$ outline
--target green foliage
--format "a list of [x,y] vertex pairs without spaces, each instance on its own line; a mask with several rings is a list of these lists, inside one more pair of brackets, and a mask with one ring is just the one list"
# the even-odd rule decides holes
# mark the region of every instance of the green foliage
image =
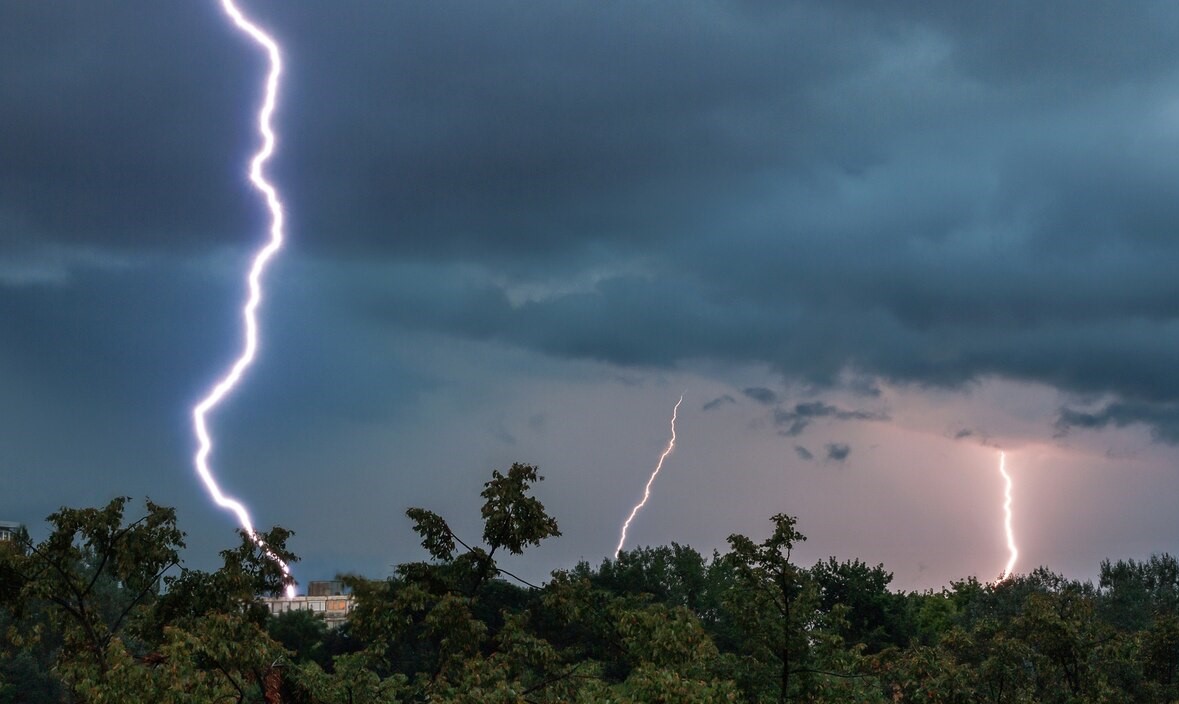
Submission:
[[330,667],[331,658],[328,629],[325,622],[319,615],[309,611],[288,611],[268,620],[265,625],[268,635],[289,652],[294,663],[314,662],[323,667]]
[[370,667],[366,656],[355,654],[343,654],[334,658],[334,673],[326,673],[316,662],[290,671],[290,683],[297,693],[298,700],[313,702],[317,704],[397,704],[402,701],[397,694],[405,688],[405,679],[402,675],[383,679]]
[[492,549],[505,548],[513,554],[521,554],[526,547],[537,545],[545,538],[560,536],[556,520],[548,516],[541,501],[527,494],[531,485],[543,481],[535,466],[513,463],[506,476],[495,470],[491,480],[485,484],[481,496],[486,500],[481,511],[484,522],[483,539]]
[[[707,591],[707,564],[701,555],[690,548],[673,543],[670,547],[639,548],[621,552],[614,561],[604,560],[593,578],[594,585],[617,594],[643,594],[660,603],[684,607],[698,612],[704,607]],[[588,565],[583,570],[588,575]]]
[[1120,628],[1128,630],[1141,630],[1149,627],[1156,616],[1179,615],[1179,562],[1172,555],[1153,555],[1148,561],[1122,560],[1115,563],[1106,560],[1101,563],[1099,586],[1103,594],[1102,611],[1105,619]]
[[893,576],[880,565],[870,568],[859,560],[841,563],[832,558],[825,562],[820,562],[809,571],[819,597],[819,609],[825,613],[831,613],[838,607],[843,607],[844,615],[838,633],[847,642],[862,643],[866,653],[876,653],[888,646],[906,646],[916,633],[906,612],[906,599],[887,590]]
[[267,613],[257,605],[256,595],[282,588],[282,573],[267,556],[278,553],[293,561],[283,544],[289,532],[276,528],[262,536],[262,545],[243,535],[240,547],[222,553],[226,566],[212,574],[181,569],[180,575],[164,575],[178,566],[184,535],[176,526],[174,510],[147,501],[145,514],[131,522],[123,518],[128,500],[121,496],[100,509],[62,509],[48,517],[51,529],[45,541],[0,555],[1,570],[16,577],[20,589],[7,589],[0,617],[5,626],[0,673],[17,688],[14,701],[63,701],[92,703],[138,701],[184,702],[261,701],[285,652],[262,628]]
[[422,537],[422,545],[434,560],[445,561],[451,560],[456,549],[454,537],[444,519],[430,511],[418,508],[411,508],[406,511],[407,516],[414,522],[413,530]]
[[102,679],[112,665],[107,660],[108,648],[129,622],[146,609],[157,593],[163,573],[179,563],[178,550],[183,547],[183,533],[176,527],[174,510],[146,501],[146,515],[124,526],[123,514],[128,498],[119,496],[102,509],[62,509],[48,517],[52,529],[48,538],[40,544],[27,543],[27,551],[6,556],[7,569],[18,577],[21,587],[15,598],[19,605],[43,605],[49,621],[61,635],[64,651],[72,662],[84,663]]
[[728,551],[706,557],[679,544],[631,550],[594,568],[584,562],[536,586],[520,580],[495,562],[500,551],[517,554],[561,533],[531,489],[541,480],[534,466],[516,464],[483,485],[483,543],[463,540],[441,516],[421,508],[407,510],[427,560],[399,565],[389,580],[344,576],[354,600],[348,624],[334,631],[309,611],[271,617],[256,597],[282,591],[285,577],[272,559],[297,560],[285,547],[290,532],[275,527],[255,541],[244,534],[214,573],[179,566],[183,538],[172,510],[147,502],[144,516],[127,521],[125,497],[97,509],[63,509],[49,517],[51,535],[43,542],[0,547],[0,704],[151,701],[177,703],[401,704],[712,703],[744,702],[1006,704],[1162,703],[1179,701],[1179,562],[1165,554],[1146,561],[1104,562],[1097,588],[1041,569],[994,584],[967,578],[937,592],[890,592],[891,575],[880,565],[830,559],[807,569],[792,562],[793,549],[804,539],[791,515],[775,515],[766,539],[730,535]]

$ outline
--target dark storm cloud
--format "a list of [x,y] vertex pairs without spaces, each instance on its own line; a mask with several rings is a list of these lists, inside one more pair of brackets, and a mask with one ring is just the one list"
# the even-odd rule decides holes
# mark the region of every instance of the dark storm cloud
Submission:
[[[111,441],[133,431],[141,437],[162,436],[186,448],[189,444],[188,410],[235,354],[240,335],[237,311],[240,283],[211,274],[223,263],[210,261],[200,268],[157,257],[114,270],[84,269],[74,274],[66,285],[12,287],[0,294],[0,328],[10,332],[9,342],[0,346],[0,387],[10,399],[9,376],[36,384],[40,394],[68,405],[69,412],[50,424],[54,432],[86,426],[107,428]],[[398,374],[390,356],[369,330],[354,328],[355,321],[325,301],[314,300],[298,286],[300,265],[287,260],[280,269],[291,276],[272,278],[258,360],[247,379],[248,394],[234,406],[248,409],[248,399],[270,398],[275,408],[265,413],[248,414],[253,432],[295,434],[310,414],[324,427],[351,421],[374,421],[404,411],[387,403],[390,397],[407,399],[431,382]],[[0,404],[0,418],[22,415],[22,404]],[[77,466],[91,466],[92,456]]]
[[851,448],[848,444],[840,443],[830,443],[825,446],[826,456],[826,460],[843,463],[851,453]]
[[956,440],[971,437],[974,433],[972,430],[963,428],[957,431],[952,437]]
[[736,403],[735,399],[731,396],[726,394],[707,402],[702,406],[702,410],[707,411],[713,410],[723,405]]
[[256,205],[243,190],[245,167],[243,156],[254,139],[248,119],[237,106],[253,101],[257,82],[241,67],[262,68],[259,59],[226,28],[211,5],[168,6],[141,0],[115,6],[20,3],[6,9],[0,35],[0,145],[0,257],[9,243],[54,241],[79,245],[168,249],[197,240],[224,243],[240,221],[259,222]]
[[793,409],[775,408],[773,415],[773,423],[780,428],[779,432],[783,435],[794,437],[798,436],[814,420],[820,418],[830,418],[843,421],[854,420],[884,421],[889,419],[887,414],[860,410],[845,410],[819,401],[796,404]]
[[1094,411],[1083,411],[1062,407],[1057,419],[1056,426],[1059,434],[1066,434],[1073,429],[1086,429],[1097,430],[1109,427],[1124,427],[1134,424],[1144,424],[1150,426],[1154,439],[1173,445],[1179,445],[1179,406],[1171,404],[1151,404],[1114,402]]
[[933,6],[919,2],[872,3],[859,0],[840,1],[835,3],[856,14],[867,13],[896,27],[913,21],[952,38],[956,63],[966,75],[989,82],[1024,81],[1031,83],[1083,78],[1091,82],[1124,82],[1128,76],[1149,76],[1169,69],[1173,65],[1167,54],[1168,38],[1179,25],[1165,2],[1147,2],[1138,6],[1136,12],[1125,12],[1125,5],[1114,0],[1093,0],[1073,6],[1069,18],[1062,17],[1059,7],[1005,0],[984,5],[944,3]]
[[814,457],[813,453],[806,448],[800,445],[796,445],[794,449],[799,458],[805,461],[811,461]]
[[745,389],[741,392],[747,397],[765,405],[773,405],[777,400],[777,394],[773,391],[767,388],[761,387],[750,387]]
[[[830,385],[853,372],[869,392],[875,380],[952,387],[991,375],[1117,398],[1120,418],[1148,424],[1165,439],[1168,410],[1179,401],[1179,374],[1172,363],[1179,340],[1179,198],[1179,148],[1173,104],[1179,89],[1179,10],[1162,3],[1084,2],[1069,9],[1023,3],[693,2],[678,6],[503,2],[257,4],[290,49],[276,174],[285,189],[295,245],[322,262],[316,281],[382,322],[622,365],[670,366],[691,360],[768,365],[787,379]],[[114,7],[18,2],[0,27],[0,259],[36,259],[47,246],[100,252],[184,251],[238,244],[258,229],[261,211],[242,187],[242,154],[254,138],[241,106],[251,102],[260,58],[225,26],[214,7],[137,2]],[[812,417],[796,410],[783,424],[796,435]],[[0,267],[0,287],[30,281]],[[60,258],[67,270],[87,267],[88,258]]]

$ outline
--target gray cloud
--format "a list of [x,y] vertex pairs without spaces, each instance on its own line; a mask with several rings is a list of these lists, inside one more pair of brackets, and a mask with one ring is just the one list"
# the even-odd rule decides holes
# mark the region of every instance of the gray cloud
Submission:
[[773,423],[780,428],[779,432],[784,435],[794,437],[800,435],[803,431],[813,420],[821,418],[830,418],[842,421],[854,420],[877,421],[885,421],[889,419],[888,414],[859,410],[844,410],[832,405],[819,401],[796,404],[793,409],[775,408],[773,415]]
[[762,387],[749,387],[742,391],[743,395],[760,403],[766,405],[771,405],[776,403],[778,397],[776,393],[770,389]]
[[[601,451],[595,432],[570,432],[570,407],[541,387],[601,383],[640,389],[683,371],[730,383],[750,369],[773,373],[772,388],[800,388],[819,399],[830,385],[872,399],[885,384],[919,393],[1000,377],[1106,401],[1060,410],[1060,433],[1145,425],[1161,443],[1179,439],[1179,237],[1179,150],[1175,149],[1179,6],[1087,0],[1069,7],[1004,0],[986,3],[840,0],[685,0],[677,5],[458,0],[406,3],[254,3],[288,49],[273,173],[287,202],[291,246],[268,276],[260,363],[219,417],[218,458],[233,489],[308,538],[323,536],[320,566],[363,550],[379,573],[404,541],[373,529],[392,507],[443,496],[491,464],[532,459],[541,439],[561,443],[561,462]],[[8,2],[0,26],[0,406],[7,465],[26,468],[0,517],[34,518],[112,488],[180,504],[195,523],[233,535],[223,515],[210,514],[187,465],[192,443],[187,408],[236,349],[241,261],[264,232],[264,211],[244,185],[261,56],[226,25],[215,3],[117,3]],[[787,436],[824,422],[885,418],[818,402],[788,406],[779,399],[764,409]],[[846,462],[852,446],[817,442],[794,448],[799,461]],[[332,505],[353,506],[366,538],[321,512]],[[340,478],[326,495],[306,496],[328,472]],[[555,500],[574,474],[546,483]],[[705,402],[715,410],[741,394]]]
[[1112,402],[1094,411],[1082,411],[1065,407],[1060,410],[1056,423],[1058,434],[1063,435],[1074,429],[1099,430],[1112,426],[1120,428],[1136,424],[1148,425],[1155,440],[1173,445],[1179,445],[1179,406],[1168,404],[1136,403]]
[[848,444],[840,443],[830,443],[825,445],[826,455],[826,459],[831,461],[843,463],[851,453],[851,448]]
[[702,410],[707,411],[713,410],[723,405],[736,403],[735,399],[731,396],[726,394],[707,402],[702,406]]
[[[337,306],[302,314],[305,330],[323,329],[343,309],[374,336],[420,331],[511,344],[549,356],[664,368],[695,361],[768,366],[787,380],[827,386],[853,372],[871,394],[875,380],[949,388],[994,375],[1117,400],[1104,412],[1061,416],[1064,428],[1100,427],[1132,416],[1166,440],[1179,387],[1173,352],[1179,345],[1179,203],[1168,184],[1179,183],[1179,162],[1169,127],[1179,61],[1172,47],[1179,10],[1166,4],[1092,1],[1073,13],[1023,3],[789,2],[690,3],[677,13],[641,5],[530,5],[521,23],[518,3],[372,4],[345,0],[331,6],[275,5],[267,19],[291,49],[279,114],[283,130],[273,171],[287,197],[293,246],[317,264],[304,284]],[[56,317],[75,350],[114,345],[92,339],[112,329],[130,329],[173,365],[190,355],[172,321],[149,333],[142,322],[168,318],[163,310],[136,311],[139,273],[95,273],[92,262],[145,255],[177,261],[254,243],[263,215],[244,185],[244,154],[256,139],[242,106],[254,102],[259,55],[225,26],[215,8],[136,1],[114,8],[83,3],[62,23],[59,7],[19,2],[0,28],[0,251],[4,330],[30,330],[5,340],[0,358],[26,373],[52,378],[70,356],[39,316]],[[75,361],[80,385],[127,388],[133,363]],[[176,320],[214,315],[162,280],[151,289]],[[814,417],[795,409],[780,416],[784,433],[798,435]],[[509,293],[521,284],[541,293],[522,302]]]
[[954,433],[953,437],[955,440],[962,439],[972,436],[974,434],[974,430],[963,428]]
[[[1158,370],[1113,374],[1133,346],[1107,343],[1092,365],[1057,365],[1067,336],[1093,349],[1132,313],[1158,322],[1176,314],[1179,286],[1171,275],[1179,208],[1167,187],[1179,174],[1171,149],[1151,149],[1153,112],[1172,93],[1163,80],[1176,66],[1158,8],[1129,10],[1100,2],[1071,18],[1014,5],[981,12],[903,4],[885,10],[870,3],[792,3],[774,11],[740,3],[704,5],[669,18],[650,8],[531,8],[536,23],[520,23],[504,7],[451,1],[427,7],[286,8],[272,20],[295,49],[281,116],[286,132],[276,166],[290,196],[292,222],[302,246],[323,256],[359,254],[418,258],[440,267],[474,260],[515,277],[641,258],[653,261],[656,279],[612,282],[589,294],[560,296],[474,324],[470,315],[435,323],[459,334],[500,336],[554,354],[662,364],[699,356],[770,363],[787,375],[821,381],[848,367],[903,381],[954,385],[990,372],[1074,389],[1140,393]],[[140,3],[122,11],[77,8],[76,30],[39,36],[29,28],[55,26],[53,10],[27,3],[4,31],[2,210],[30,224],[26,238],[144,248],[192,247],[238,240],[259,217],[240,185],[241,153],[252,137],[239,107],[252,101],[254,54],[211,12]],[[687,343],[644,349],[660,338],[592,317],[585,334],[611,343],[591,345],[553,327],[521,339],[517,330],[588,305],[612,313],[631,306],[636,323],[666,312],[662,328]],[[120,27],[121,47],[97,47],[104,26]],[[1123,105],[1115,88],[1133,80],[1141,97]],[[1169,373],[1160,392],[1173,399],[1177,383]],[[87,115],[85,133],[72,130],[75,115]]]

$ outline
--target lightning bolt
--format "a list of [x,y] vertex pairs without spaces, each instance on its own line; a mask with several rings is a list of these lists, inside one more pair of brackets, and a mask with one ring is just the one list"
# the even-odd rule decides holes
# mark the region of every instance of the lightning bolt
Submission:
[[277,42],[245,16],[233,0],[221,0],[222,9],[236,27],[264,49],[269,59],[269,70],[266,81],[264,98],[256,120],[262,143],[251,159],[249,175],[253,187],[264,196],[271,218],[268,241],[255,255],[248,276],[248,297],[242,309],[245,338],[243,349],[228,371],[194,407],[192,413],[194,430],[200,444],[194,459],[196,469],[208,492],[217,505],[234,513],[246,534],[265,550],[266,555],[280,566],[287,584],[286,591],[288,597],[294,596],[295,588],[289,566],[261,542],[248,512],[241,502],[224,494],[219,487],[208,464],[212,444],[205,417],[232,391],[255,358],[258,334],[256,313],[262,298],[261,279],[269,262],[282,246],[284,238],[284,219],[283,206],[275,186],[266,179],[263,168],[274,153],[276,138],[271,124],[276,105],[279,79],[282,71],[282,56]]
[[1005,501],[1004,505],[1005,517],[1005,528],[1007,544],[1009,552],[1009,559],[998,581],[1001,582],[1010,577],[1019,553],[1015,541],[1012,526],[1012,491],[1013,485],[1010,475],[1006,472],[1005,452],[1000,451],[999,471],[1005,481]]
[[683,400],[682,394],[674,407],[671,422],[671,437],[667,447],[660,457],[658,462],[645,487],[642,500],[634,507],[622,526],[620,538],[614,557],[617,559],[626,540],[628,528],[640,509],[644,507],[649,498],[652,485],[663,465],[665,460],[674,450],[676,438],[676,421],[679,407]]

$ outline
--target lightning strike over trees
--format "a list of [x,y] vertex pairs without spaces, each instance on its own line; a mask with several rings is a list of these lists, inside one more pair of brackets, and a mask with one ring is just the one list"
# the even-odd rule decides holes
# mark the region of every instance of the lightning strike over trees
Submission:
[[658,462],[645,487],[642,500],[636,504],[622,526],[620,538],[614,556],[617,560],[626,540],[628,528],[640,509],[644,507],[649,498],[652,485],[660,471],[666,459],[674,449],[676,438],[676,421],[679,407],[684,399],[682,394],[674,407],[671,422],[671,437],[667,447],[659,458]]
[[1000,451],[999,471],[1005,481],[1005,499],[1004,506],[1005,518],[1004,522],[1009,556],[1008,561],[998,581],[1003,581],[1010,577],[1019,554],[1015,542],[1012,524],[1012,490],[1013,486],[1011,478],[1006,469],[1005,452]]
[[294,582],[287,564],[265,546],[257,534],[248,511],[240,501],[223,494],[214,477],[208,461],[213,447],[205,417],[232,391],[255,358],[258,341],[257,311],[262,299],[261,279],[269,262],[282,246],[284,238],[284,212],[276,187],[266,179],[263,169],[274,153],[276,140],[272,125],[272,118],[276,107],[279,77],[282,71],[282,56],[277,42],[245,16],[233,0],[221,0],[222,9],[238,30],[247,35],[267,53],[270,62],[262,105],[258,113],[257,122],[262,144],[250,160],[249,178],[254,187],[265,199],[271,218],[268,241],[255,255],[247,278],[249,293],[242,310],[245,339],[242,351],[225,374],[193,409],[192,414],[195,433],[200,443],[194,459],[196,469],[216,505],[234,512],[243,529],[255,543],[263,547],[269,557],[279,564],[287,581],[287,596],[294,596]]

